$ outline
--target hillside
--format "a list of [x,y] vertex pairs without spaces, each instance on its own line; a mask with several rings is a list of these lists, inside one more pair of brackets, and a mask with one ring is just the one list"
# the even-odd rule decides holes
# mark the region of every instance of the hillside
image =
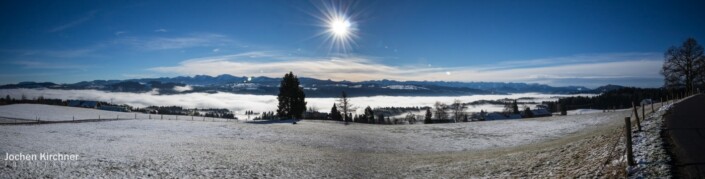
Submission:
[[[402,177],[439,178],[474,177],[581,177],[615,176],[624,170],[620,163],[604,165],[604,161],[619,160],[620,149],[612,148],[618,140],[622,118],[629,115],[629,111],[530,119],[446,124],[420,125],[372,125],[362,124],[344,125],[338,122],[304,120],[295,126],[288,122],[278,123],[221,122],[181,120],[151,120],[140,117],[136,120],[128,120],[101,122],[33,125],[0,125],[0,135],[6,145],[0,145],[0,152],[23,153],[41,152],[79,154],[81,162],[67,162],[63,165],[53,165],[40,168],[22,166],[0,167],[0,177],[90,177],[129,178],[139,176],[148,176],[169,178],[198,177],[278,177],[295,178],[340,177]],[[46,109],[39,105],[21,106],[41,115],[69,115],[75,111]],[[92,112],[91,109],[76,108],[77,111]],[[42,110],[30,110],[35,107]]]

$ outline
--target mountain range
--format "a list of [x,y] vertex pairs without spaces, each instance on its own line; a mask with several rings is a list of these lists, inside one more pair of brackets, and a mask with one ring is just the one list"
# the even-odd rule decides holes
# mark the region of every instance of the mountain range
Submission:
[[[341,91],[345,91],[349,96],[374,96],[378,95],[397,96],[451,96],[481,94],[498,94],[534,92],[538,93],[559,94],[590,93],[600,93],[621,88],[623,86],[613,85],[607,85],[592,89],[580,86],[555,87],[543,84],[529,83],[481,82],[416,81],[376,80],[356,82],[324,80],[299,76],[300,83],[308,97],[336,97],[340,95]],[[225,92],[241,94],[270,95],[278,94],[278,86],[281,80],[280,78],[262,77],[240,77],[229,75],[210,76],[204,75],[186,76],[119,80],[103,80],[85,81],[69,84],[59,84],[48,82],[22,82],[15,84],[1,85],[0,89],[31,88],[66,89],[91,89],[114,92],[127,92],[138,93],[158,91],[159,94],[174,94],[198,92],[212,93],[219,92]]]

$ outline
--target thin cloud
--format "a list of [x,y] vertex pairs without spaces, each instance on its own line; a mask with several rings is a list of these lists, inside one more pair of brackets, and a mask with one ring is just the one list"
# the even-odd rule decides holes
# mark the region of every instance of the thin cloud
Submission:
[[95,10],[88,12],[86,15],[78,19],[76,19],[72,21],[65,24],[60,25],[50,29],[49,32],[57,32],[65,30],[76,26],[81,24],[94,18],[94,17],[97,12],[97,10]]
[[116,36],[119,36],[128,32],[124,31],[118,31],[114,33]]
[[156,37],[146,38],[128,37],[116,40],[115,42],[119,44],[125,44],[139,49],[150,50],[158,50],[179,49],[197,47],[205,47],[224,46],[232,42],[227,36],[219,34],[205,33],[203,34],[192,34],[187,36],[175,37]]
[[154,30],[154,32],[169,32],[165,29],[162,28]]
[[617,84],[622,79],[636,78],[660,80],[659,70],[662,64],[661,59],[654,57],[645,58],[639,55],[632,58],[616,55],[620,59],[614,60],[607,59],[609,55],[598,55],[604,60],[594,61],[585,61],[580,59],[588,59],[590,57],[581,57],[577,59],[557,58],[564,61],[575,61],[570,63],[556,62],[560,65],[540,66],[522,66],[498,64],[492,70],[485,67],[433,67],[424,65],[416,66],[393,66],[379,63],[368,57],[349,57],[321,58],[299,57],[283,57],[275,53],[263,52],[252,52],[248,53],[192,59],[184,61],[175,66],[156,67],[147,69],[156,72],[183,75],[212,75],[229,74],[237,76],[261,76],[278,77],[285,72],[294,71],[297,75],[322,79],[357,81],[387,79],[407,81],[411,80],[416,81],[428,80],[433,81],[487,81],[510,82],[533,82],[547,84],[555,84],[566,79],[575,79],[577,84],[572,85],[590,84],[590,80],[613,81]]
[[23,68],[30,69],[85,69],[90,67],[91,66],[83,65],[68,64],[58,63],[45,62],[37,61],[24,60],[22,61],[15,61],[11,64],[19,65]]
[[57,50],[35,49],[14,49],[0,50],[2,52],[11,53],[20,57],[25,57],[29,56],[34,57],[62,58],[72,58],[89,56],[100,48],[99,44],[98,46],[87,47],[85,48],[67,49]]

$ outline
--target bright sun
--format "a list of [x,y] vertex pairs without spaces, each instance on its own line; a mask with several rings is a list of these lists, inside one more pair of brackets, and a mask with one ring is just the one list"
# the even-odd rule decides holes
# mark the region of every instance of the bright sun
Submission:
[[351,24],[348,20],[342,19],[335,19],[331,21],[329,25],[330,31],[336,36],[341,37],[345,37],[349,34],[350,30]]
[[351,51],[356,44],[355,41],[358,37],[358,27],[356,14],[352,13],[350,8],[353,7],[348,1],[322,1],[322,3],[317,5],[317,7],[320,12],[319,16],[313,15],[322,22],[318,25],[324,29],[316,36],[325,36],[325,40],[330,46],[329,50],[336,50],[336,53],[345,54]]

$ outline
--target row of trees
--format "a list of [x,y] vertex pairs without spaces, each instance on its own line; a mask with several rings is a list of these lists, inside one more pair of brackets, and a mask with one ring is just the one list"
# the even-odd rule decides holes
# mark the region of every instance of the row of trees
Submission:
[[623,88],[609,91],[597,96],[591,97],[578,96],[562,98],[555,102],[542,102],[553,112],[559,112],[563,113],[567,110],[579,109],[584,108],[609,110],[607,109],[618,109],[629,108],[634,104],[639,105],[643,99],[650,99],[653,101],[658,101],[676,98],[676,96],[683,96],[686,92],[685,88],[676,89],[658,88]]
[[669,48],[664,55],[664,63],[661,70],[661,73],[664,77],[664,87],[671,90],[676,89],[682,89],[691,94],[695,92],[701,88],[705,87],[705,56],[703,47],[693,38],[687,38],[681,46],[674,46]]

